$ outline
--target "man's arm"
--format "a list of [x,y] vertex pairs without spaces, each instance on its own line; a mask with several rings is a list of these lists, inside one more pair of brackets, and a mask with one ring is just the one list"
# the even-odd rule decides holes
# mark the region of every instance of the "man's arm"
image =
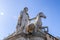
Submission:
[[35,17],[31,19],[28,20],[32,21],[30,20],[35,20],[37,18]]

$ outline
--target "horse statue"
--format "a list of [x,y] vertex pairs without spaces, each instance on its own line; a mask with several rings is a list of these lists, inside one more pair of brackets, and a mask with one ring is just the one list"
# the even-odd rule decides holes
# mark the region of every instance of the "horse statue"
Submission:
[[39,32],[42,27],[42,22],[41,18],[46,18],[46,17],[43,12],[41,12],[34,18],[35,20],[35,24],[34,22],[35,26],[35,31],[37,32],[38,30]]
[[46,16],[42,13],[44,12],[41,12],[35,17],[31,19],[36,21],[35,22],[28,25],[27,26],[26,31],[29,33],[37,32],[41,30],[42,26],[42,23],[41,18],[46,18]]

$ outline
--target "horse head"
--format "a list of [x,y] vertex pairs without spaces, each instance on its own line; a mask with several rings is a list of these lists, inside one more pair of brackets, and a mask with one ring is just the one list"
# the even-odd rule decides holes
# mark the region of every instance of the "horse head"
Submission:
[[46,17],[43,12],[40,12],[38,15],[39,17],[46,18]]

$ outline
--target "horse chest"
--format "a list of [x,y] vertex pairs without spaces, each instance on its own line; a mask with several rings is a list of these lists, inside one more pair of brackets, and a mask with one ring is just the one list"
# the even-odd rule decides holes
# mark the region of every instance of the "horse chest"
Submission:
[[41,25],[42,23],[40,18],[37,18],[36,23],[36,24]]

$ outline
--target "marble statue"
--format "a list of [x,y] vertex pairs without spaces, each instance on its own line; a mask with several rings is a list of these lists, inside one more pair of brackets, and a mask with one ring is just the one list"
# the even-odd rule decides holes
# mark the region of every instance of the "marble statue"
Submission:
[[46,17],[43,12],[40,12],[37,16],[35,22],[36,27],[35,31],[40,31],[40,30],[42,26],[42,22],[41,18],[46,18]]
[[42,23],[41,18],[46,18],[46,17],[43,12],[40,12],[37,16],[31,19],[31,20],[35,20],[35,22],[28,25],[27,26],[26,30],[28,33],[39,32],[40,30],[43,31],[41,29],[45,28],[44,29],[47,27],[42,27]]
[[[28,8],[26,6],[20,13],[19,17],[18,18],[17,26],[16,27],[16,31],[10,35],[6,38],[3,40],[45,40],[46,35],[47,34],[43,32],[42,29],[43,29],[48,28],[46,26],[42,26],[42,22],[41,18],[46,18],[46,17],[43,12],[38,13],[36,17],[30,19],[28,13]],[[34,22],[31,23],[32,19]],[[47,30],[48,30],[49,29],[47,29]]]
[[42,22],[41,18],[46,18],[46,17],[43,12],[41,12],[35,17],[31,19],[36,21],[34,22],[35,28],[35,32],[40,31],[40,30],[42,26]]
[[19,32],[23,32],[27,24],[29,24],[29,16],[27,12],[28,12],[28,8],[26,6],[23,10],[23,12],[22,10],[18,19],[17,30]]
[[[42,23],[41,18],[46,18],[46,17],[43,12],[38,13],[38,15],[36,17],[29,19],[29,16],[27,12],[28,12],[28,8],[26,6],[23,10],[23,12],[22,10],[18,19],[17,30],[17,32],[22,33],[31,33],[35,31],[36,32],[40,31],[42,26]],[[30,24],[30,22],[33,20],[35,20],[35,22]]]

